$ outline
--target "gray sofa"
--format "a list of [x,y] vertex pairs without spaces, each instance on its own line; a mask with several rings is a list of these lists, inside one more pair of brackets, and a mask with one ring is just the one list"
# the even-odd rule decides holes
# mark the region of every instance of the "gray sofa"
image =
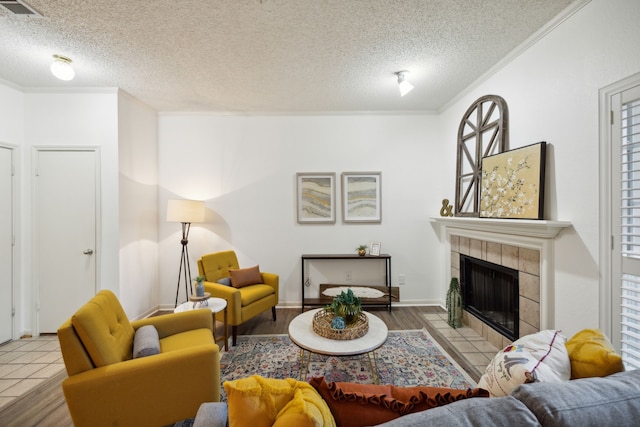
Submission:
[[[632,427],[640,425],[640,370],[617,373],[607,377],[572,380],[564,383],[537,383],[521,385],[514,390],[510,396],[495,398],[474,398],[462,400],[439,407],[401,417],[380,425],[380,427],[403,427],[426,426],[459,427],[472,426],[476,427],[497,426],[511,427],[518,426],[558,426],[601,427],[605,426]],[[226,405],[221,403],[212,404],[206,403],[201,406],[193,427],[224,427],[226,423]]]

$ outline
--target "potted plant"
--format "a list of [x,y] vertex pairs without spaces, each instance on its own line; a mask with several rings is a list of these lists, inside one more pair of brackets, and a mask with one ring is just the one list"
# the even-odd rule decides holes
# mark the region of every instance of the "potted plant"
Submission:
[[358,252],[359,257],[360,256],[364,256],[366,255],[367,245],[360,245],[356,248]]
[[347,324],[351,324],[357,319],[359,314],[362,310],[361,303],[361,298],[355,296],[352,290],[348,288],[347,292],[343,291],[337,296],[333,300],[332,304],[325,307],[325,311],[332,312],[335,316],[339,316],[343,318]]
[[205,276],[197,276],[195,280],[196,282],[196,287],[195,285],[196,292],[196,296],[200,297],[204,296],[204,286],[203,281],[205,280]]

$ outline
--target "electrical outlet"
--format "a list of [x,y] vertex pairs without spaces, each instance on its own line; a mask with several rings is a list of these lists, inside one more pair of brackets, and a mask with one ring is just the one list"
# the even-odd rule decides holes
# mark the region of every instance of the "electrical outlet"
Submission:
[[401,286],[406,284],[406,278],[405,274],[399,274],[399,285]]
[[347,281],[351,281],[352,279],[352,275],[350,271],[348,272],[346,272],[346,279]]

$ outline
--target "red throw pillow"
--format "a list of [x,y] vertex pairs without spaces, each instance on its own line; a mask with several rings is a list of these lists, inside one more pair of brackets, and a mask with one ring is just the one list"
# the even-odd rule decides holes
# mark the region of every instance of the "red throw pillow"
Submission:
[[257,265],[251,268],[239,269],[229,269],[231,280],[232,287],[239,288],[250,285],[263,283],[262,277],[259,270],[259,266]]
[[360,427],[380,424],[410,413],[418,412],[457,401],[462,399],[474,397],[488,397],[489,393],[485,390],[477,388],[464,390],[448,388],[423,386],[413,387],[398,387],[390,385],[373,385],[342,382],[333,382],[327,383],[323,377],[310,378],[310,383],[321,395],[329,407],[338,427]]

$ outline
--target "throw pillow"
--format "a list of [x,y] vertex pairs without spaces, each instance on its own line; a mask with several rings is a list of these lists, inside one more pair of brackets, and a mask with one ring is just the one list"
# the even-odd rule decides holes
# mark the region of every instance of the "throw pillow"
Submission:
[[338,426],[343,427],[355,427],[375,425],[389,421],[410,413],[418,412],[470,397],[488,397],[488,393],[484,390],[478,389],[468,389],[464,390],[438,387],[398,387],[390,385],[380,385],[360,384],[345,382],[333,382],[327,383],[323,377],[310,378],[310,383],[320,394],[331,410]]
[[229,269],[231,280],[232,287],[239,288],[250,285],[263,283],[261,274],[260,273],[258,264],[256,266],[248,268],[242,269]]
[[146,325],[137,329],[134,336],[133,353],[133,357],[136,358],[148,356],[160,353],[160,346],[158,333],[156,328],[152,325]]
[[218,280],[217,283],[227,286],[231,286],[231,279],[230,277],[226,277]]
[[334,420],[329,408],[317,391],[306,383],[296,383],[297,386],[294,392],[294,396],[277,415],[273,427],[308,426],[327,426],[331,425],[335,426]]
[[[303,427],[310,426],[335,426],[335,421],[327,405],[316,391],[307,383],[301,382],[291,378],[283,379],[271,379],[256,375],[246,378],[224,382],[224,388],[227,396],[229,415],[229,425],[235,425],[257,427],[270,427],[274,425],[294,425]],[[283,417],[282,421],[278,421],[280,417]],[[286,424],[291,421],[295,424]]]
[[571,364],[571,379],[594,377],[602,377],[619,372],[625,371],[621,356],[617,353],[608,339],[599,329],[584,329],[573,336],[566,344]]
[[509,395],[514,388],[521,384],[535,382],[562,382],[570,379],[571,366],[565,344],[567,339],[557,331],[546,330],[520,338],[499,352],[489,364],[478,383],[478,387],[488,390],[492,397]]

